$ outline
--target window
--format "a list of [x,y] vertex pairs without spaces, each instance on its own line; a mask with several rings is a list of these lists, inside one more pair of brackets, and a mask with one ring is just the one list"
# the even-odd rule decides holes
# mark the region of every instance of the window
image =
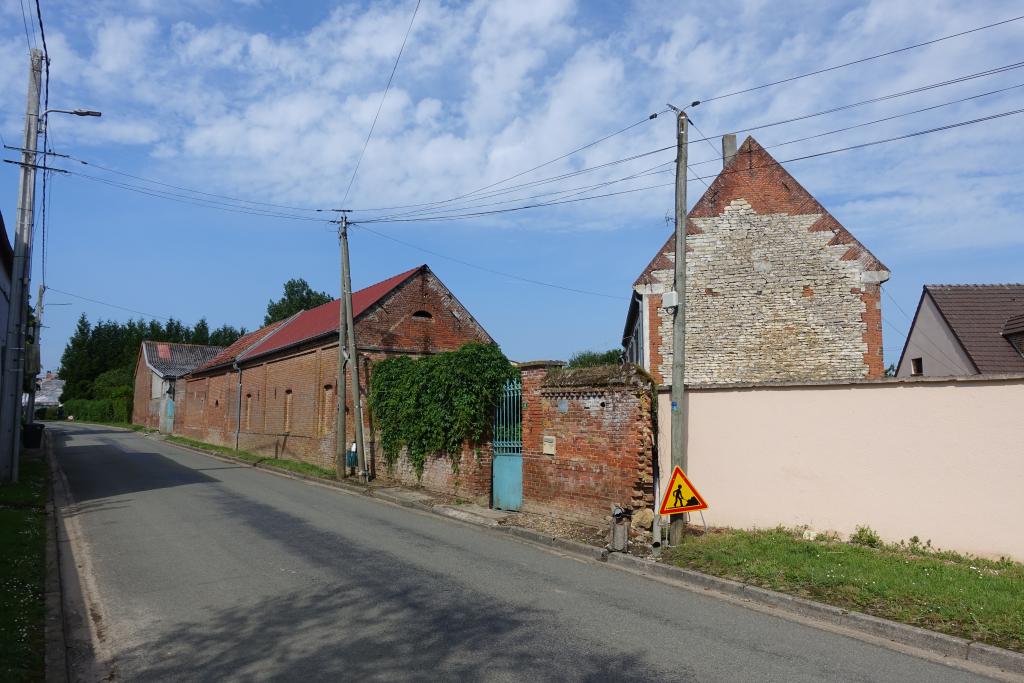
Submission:
[[321,415],[321,434],[327,434],[331,429],[335,417],[334,394],[334,387],[330,384],[324,385]]
[[284,417],[284,426],[283,430],[285,434],[291,432],[292,403],[293,393],[291,389],[285,390]]
[[433,317],[431,313],[425,310],[420,310],[413,313],[412,316],[415,319],[423,321],[427,321],[432,320]]
[[252,397],[251,392],[246,394],[245,411],[245,427],[246,431],[251,431],[251,419]]
[[911,358],[911,376],[919,376],[923,375],[923,359],[919,357],[917,358]]

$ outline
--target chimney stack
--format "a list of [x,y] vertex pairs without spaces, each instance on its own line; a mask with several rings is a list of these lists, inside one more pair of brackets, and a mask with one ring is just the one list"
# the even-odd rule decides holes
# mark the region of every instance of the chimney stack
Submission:
[[728,166],[730,162],[737,152],[737,139],[735,134],[727,134],[722,136],[722,147],[723,169]]

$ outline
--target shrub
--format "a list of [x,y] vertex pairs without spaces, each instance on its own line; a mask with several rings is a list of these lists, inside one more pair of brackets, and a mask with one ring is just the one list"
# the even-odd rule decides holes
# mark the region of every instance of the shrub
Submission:
[[579,352],[572,355],[568,362],[568,368],[574,368],[594,367],[605,365],[618,365],[622,363],[622,351],[619,349],[612,349],[602,352],[587,350]]
[[868,526],[857,526],[855,532],[849,537],[849,542],[853,544],[874,548],[881,547],[882,543],[881,539],[877,533]]

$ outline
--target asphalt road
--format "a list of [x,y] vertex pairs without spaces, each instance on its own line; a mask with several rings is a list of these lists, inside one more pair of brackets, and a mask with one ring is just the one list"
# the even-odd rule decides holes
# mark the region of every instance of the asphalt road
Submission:
[[559,555],[488,530],[227,463],[134,434],[98,427],[50,424],[57,456],[77,504],[78,552],[87,553],[92,598],[99,604],[103,649],[114,659],[115,680],[395,680],[890,681],[980,681],[968,672],[585,561]]

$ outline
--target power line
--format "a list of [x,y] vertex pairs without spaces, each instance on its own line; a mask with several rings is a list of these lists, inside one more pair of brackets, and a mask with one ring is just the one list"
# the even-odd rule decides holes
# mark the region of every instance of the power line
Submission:
[[420,4],[420,0],[417,0],[416,4],[401,46],[390,74],[384,91],[365,141],[354,168],[347,187],[342,202],[343,206],[347,200],[363,157],[373,133],[377,121],[390,88],[416,17]]
[[[1024,60],[974,73],[906,90],[843,105],[816,112],[731,131],[734,133],[754,131],[804,120],[820,116],[893,99],[971,80],[1014,70],[1024,67]],[[702,139],[690,140],[691,144],[703,141]]]
[[20,4],[27,47],[30,53],[34,46],[34,29],[32,32],[32,38],[29,33],[27,14],[25,7],[24,0],[20,0]]
[[104,301],[83,296],[59,289],[53,287],[47,286],[47,290],[55,292],[78,299],[97,304],[137,314],[164,321],[169,321],[173,319],[155,315]]
[[1024,14],[1007,19],[915,44],[832,66],[770,82],[701,99],[700,104],[731,97],[825,73],[888,56],[919,48],[1013,22],[1024,19]]
[[491,274],[509,278],[536,285],[576,293],[605,298],[621,300],[622,297],[599,292],[574,288],[534,279],[506,272],[493,269],[468,261],[447,255],[395,237],[368,227],[364,224],[360,224],[355,227],[385,239],[432,255],[450,261]]
[[91,175],[68,169],[53,169],[65,172],[72,176],[81,178],[145,195],[186,204],[235,213],[291,220],[324,223],[330,223],[328,219],[309,217],[254,209],[250,210],[245,208],[212,200],[206,200],[170,192],[137,186]]
[[[824,151],[791,158],[780,162],[778,161],[755,168],[767,168],[842,152],[870,147],[996,119],[1022,113],[1024,108],[1009,111],[892,137]],[[503,213],[613,196],[674,185],[670,183],[650,186],[586,197],[531,204],[504,209],[471,213],[455,216],[429,216],[413,218],[383,219],[369,219],[361,221],[353,221],[349,224],[364,224],[448,220],[455,220]],[[699,176],[693,180],[712,179],[728,173],[745,172],[754,169],[740,169],[742,170],[723,171],[715,175]]]

